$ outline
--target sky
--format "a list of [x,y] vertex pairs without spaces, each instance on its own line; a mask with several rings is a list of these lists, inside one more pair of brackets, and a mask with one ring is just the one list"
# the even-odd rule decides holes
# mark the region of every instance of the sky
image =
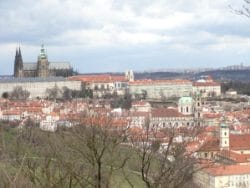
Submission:
[[42,44],[44,44],[50,61],[69,61],[76,70],[81,73],[104,72],[122,72],[129,69],[137,71],[164,70],[175,68],[189,68],[222,67],[229,65],[244,63],[244,65],[250,66],[250,18],[237,15],[233,12],[230,6],[238,10],[244,5],[244,0],[35,0],[0,0],[0,74],[13,74],[13,66],[16,47],[21,47],[24,62],[36,62]]

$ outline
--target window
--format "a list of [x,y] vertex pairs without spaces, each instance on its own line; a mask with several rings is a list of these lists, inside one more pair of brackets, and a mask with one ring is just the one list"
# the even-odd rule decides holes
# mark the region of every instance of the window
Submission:
[[205,157],[206,159],[208,155],[207,153],[204,153]]
[[227,136],[227,132],[224,132],[224,135]]

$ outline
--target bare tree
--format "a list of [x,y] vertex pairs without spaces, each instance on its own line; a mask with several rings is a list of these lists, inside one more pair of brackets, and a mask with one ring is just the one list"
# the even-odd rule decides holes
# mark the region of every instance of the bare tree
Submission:
[[[197,165],[200,161],[194,157],[194,153],[187,152],[186,148],[192,137],[199,132],[196,128],[184,129],[182,130],[176,127],[171,127],[160,130],[159,129],[150,127],[149,122],[147,122],[145,128],[142,133],[140,137],[136,137],[136,139],[131,138],[132,144],[133,142],[133,147],[137,148],[137,155],[139,156],[140,164],[139,168],[142,180],[145,184],[147,188],[163,188],[161,187],[176,188],[181,187],[192,178],[192,174],[197,171]],[[176,137],[182,134],[182,141],[176,141]]]
[[250,0],[243,0],[243,4],[241,8],[242,9],[236,9],[231,6],[231,5],[229,6],[231,10],[235,13],[239,15],[243,15],[249,18],[250,18]]
[[55,100],[61,98],[62,96],[62,92],[58,86],[56,84],[53,88],[49,89],[46,90],[47,95],[48,93],[48,98],[51,99]]
[[25,91],[22,87],[18,86],[14,88],[10,95],[10,99],[15,100],[25,100],[30,96],[30,92],[26,90]]

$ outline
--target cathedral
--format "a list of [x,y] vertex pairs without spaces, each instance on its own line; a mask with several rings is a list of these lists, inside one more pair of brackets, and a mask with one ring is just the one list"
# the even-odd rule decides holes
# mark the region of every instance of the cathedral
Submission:
[[38,57],[37,63],[24,63],[22,57],[20,47],[16,51],[14,66],[14,77],[40,77],[44,78],[49,77],[65,77],[72,76],[73,72],[73,70],[69,62],[50,62],[49,63],[48,58],[43,45],[42,45],[39,56]]

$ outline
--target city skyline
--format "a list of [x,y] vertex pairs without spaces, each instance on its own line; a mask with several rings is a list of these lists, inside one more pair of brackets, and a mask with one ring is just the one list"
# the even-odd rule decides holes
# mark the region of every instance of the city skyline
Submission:
[[198,68],[223,67],[243,62],[246,67],[250,65],[249,59],[250,41],[249,33],[250,19],[233,13],[229,6],[240,9],[244,1],[223,0],[219,2],[212,2],[208,0],[196,1],[179,0],[174,2],[161,0],[151,1],[113,1],[109,0],[101,1],[64,1],[56,0],[52,1],[44,0],[36,2],[29,0],[13,0],[8,2],[0,2],[0,14],[2,18],[0,22],[0,74],[9,75],[13,73],[13,65],[16,47],[21,46],[23,59],[28,62],[36,62],[41,43],[45,43],[49,61],[58,61],[63,60],[70,61],[75,69],[81,73],[94,72],[122,72],[128,69],[132,69],[137,71],[178,68]]

